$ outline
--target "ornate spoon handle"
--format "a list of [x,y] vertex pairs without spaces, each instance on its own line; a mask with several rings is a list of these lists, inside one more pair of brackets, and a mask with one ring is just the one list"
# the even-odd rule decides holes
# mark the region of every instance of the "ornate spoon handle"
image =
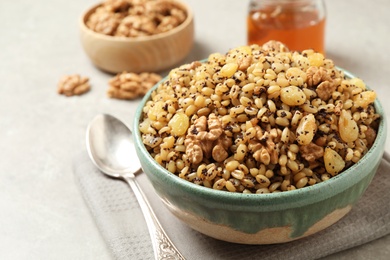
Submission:
[[146,221],[147,225],[150,235],[153,247],[155,259],[158,260],[166,259],[167,260],[171,260],[178,259],[185,260],[184,256],[177,249],[167,235],[161,225],[154,213],[150,205],[141,189],[135,179],[135,174],[128,174],[123,178],[130,186],[134,193],[140,206],[142,212]]

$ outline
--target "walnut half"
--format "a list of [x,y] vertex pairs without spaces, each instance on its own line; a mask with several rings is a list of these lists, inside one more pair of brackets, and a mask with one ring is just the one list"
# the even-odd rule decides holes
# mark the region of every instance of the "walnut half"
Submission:
[[306,72],[307,76],[307,83],[309,87],[316,87],[316,92],[319,98],[320,98],[325,101],[328,101],[331,97],[332,93],[336,90],[336,85],[333,80],[329,75],[326,69],[322,67],[318,68],[314,66],[312,66],[308,68]]
[[89,78],[87,77],[81,77],[80,75],[74,74],[76,75],[69,75],[63,76],[60,80],[58,84],[57,92],[66,96],[80,95],[89,91],[90,89]]
[[108,96],[112,98],[129,100],[138,98],[145,95],[149,89],[153,87],[157,82],[161,80],[161,76],[157,74],[153,73],[140,73],[142,74],[129,73],[125,71],[116,75],[116,76],[109,81],[109,87],[107,93]]
[[221,122],[215,114],[210,114],[207,119],[205,115],[197,119],[192,126],[188,129],[188,133],[186,139],[185,138],[186,153],[191,160],[193,164],[198,164],[205,158],[213,158],[216,162],[221,162],[228,157],[228,149],[232,144],[232,140],[223,133]]

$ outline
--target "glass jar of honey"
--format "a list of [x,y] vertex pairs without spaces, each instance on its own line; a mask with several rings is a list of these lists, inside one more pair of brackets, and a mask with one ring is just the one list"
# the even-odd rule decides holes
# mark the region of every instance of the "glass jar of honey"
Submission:
[[318,52],[324,53],[325,29],[326,13],[325,8],[325,4],[323,0],[251,0],[247,20],[247,38],[248,44],[262,44],[270,40],[276,40],[283,43],[291,50],[301,51],[305,49],[313,49]]

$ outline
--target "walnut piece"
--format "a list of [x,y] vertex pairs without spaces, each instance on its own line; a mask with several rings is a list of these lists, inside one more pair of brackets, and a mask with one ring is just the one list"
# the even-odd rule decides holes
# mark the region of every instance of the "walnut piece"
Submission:
[[199,61],[195,61],[193,62],[182,66],[186,69],[189,70],[193,70],[202,65],[203,64]]
[[103,5],[106,9],[107,10],[111,12],[120,12],[127,11],[130,7],[130,2],[126,0],[106,0],[103,4]]
[[376,132],[372,127],[368,126],[367,130],[365,132],[366,137],[367,141],[367,146],[370,147],[371,147],[374,142],[376,138]]
[[176,27],[180,24],[179,20],[172,16],[165,16],[167,17],[163,17],[157,27],[157,32],[166,32],[170,30],[171,30]]
[[315,66],[312,66],[308,68],[306,72],[307,77],[307,81],[308,87],[312,87],[316,86],[320,83],[326,81],[332,81],[332,79],[329,75],[325,68],[321,67],[319,68]]
[[215,145],[212,151],[212,156],[215,161],[219,162],[223,162],[229,155],[228,151],[230,146],[232,145],[232,139],[227,136],[223,133],[216,141]]
[[99,7],[89,18],[86,23],[87,27],[96,32],[107,35],[114,35],[115,32],[120,23],[121,18],[121,14],[115,13],[107,12],[105,8],[103,7]]
[[112,98],[129,100],[138,98],[145,95],[149,89],[153,87],[157,82],[161,80],[161,76],[157,74],[153,73],[147,73],[145,72],[140,74],[130,73],[124,71],[124,72],[117,74],[114,78],[110,79],[109,83],[109,87],[107,91],[107,95]]
[[208,130],[207,132],[205,128],[203,131],[199,131],[197,135],[197,139],[202,140],[209,140],[213,141],[219,138],[223,131],[221,122],[220,121],[216,115],[212,113],[213,114],[210,114],[208,119],[207,122],[208,126]]
[[317,92],[318,97],[325,101],[327,101],[331,98],[332,94],[336,89],[337,87],[332,82],[328,81],[324,81],[319,84],[316,89],[316,94]]
[[252,57],[250,56],[246,56],[248,57],[243,57],[238,59],[238,66],[239,64],[238,70],[244,71],[250,66],[252,62]]
[[287,46],[282,43],[278,41],[271,40],[264,44],[262,46],[263,51],[268,52],[288,52],[289,50]]
[[62,77],[58,83],[57,92],[66,96],[80,95],[89,91],[90,89],[89,78],[87,77],[81,77],[80,75],[74,74],[76,75],[67,75]]
[[147,35],[151,35],[156,30],[156,26],[155,23],[152,18],[140,15],[136,15],[134,16],[128,16],[123,19],[120,23],[115,34],[115,36],[136,37],[139,36]]
[[205,158],[210,158],[212,157],[215,161],[220,162],[224,160],[228,157],[228,149],[232,144],[232,140],[223,133],[222,125],[220,121],[216,115],[212,113],[208,118],[202,116],[195,120],[194,124],[188,129],[188,133],[185,140],[186,152],[187,156],[194,164],[198,164]]
[[308,87],[316,87],[316,92],[319,98],[320,98],[325,101],[328,101],[331,97],[332,94],[336,89],[337,88],[335,83],[325,68],[321,67],[320,68],[313,66],[312,66],[307,69],[306,73],[307,77],[307,83]]
[[274,140],[273,140],[275,136],[266,131],[260,138],[259,136],[259,143],[260,143],[262,147],[260,148],[255,152],[254,152],[253,156],[255,160],[263,163],[266,165],[272,164],[276,164],[278,161],[279,155],[275,147],[276,146]]
[[195,120],[194,124],[188,129],[188,133],[187,135],[184,143],[186,148],[186,153],[189,159],[194,164],[199,164],[203,159],[203,149],[202,149],[200,140],[197,139],[197,135],[200,131],[204,131],[206,130],[206,126],[207,120],[205,116],[203,116]]
[[312,162],[319,158],[322,158],[324,154],[324,148],[315,144],[316,143],[311,143],[307,145],[300,146],[300,150],[302,157],[308,161],[308,162]]

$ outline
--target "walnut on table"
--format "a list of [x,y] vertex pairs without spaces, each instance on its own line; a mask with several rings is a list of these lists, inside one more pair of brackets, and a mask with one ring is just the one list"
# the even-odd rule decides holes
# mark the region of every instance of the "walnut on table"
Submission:
[[107,95],[112,98],[130,100],[138,98],[145,95],[149,89],[153,87],[157,82],[161,80],[161,76],[157,74],[153,73],[149,73],[145,72],[140,74],[133,73],[129,73],[125,71],[116,75],[116,76],[109,81],[109,87],[107,91]]
[[59,82],[57,90],[59,94],[62,94],[66,96],[80,95],[85,93],[89,91],[90,89],[89,78],[87,77],[81,77],[80,75],[76,74],[74,75],[67,75],[62,77]]

